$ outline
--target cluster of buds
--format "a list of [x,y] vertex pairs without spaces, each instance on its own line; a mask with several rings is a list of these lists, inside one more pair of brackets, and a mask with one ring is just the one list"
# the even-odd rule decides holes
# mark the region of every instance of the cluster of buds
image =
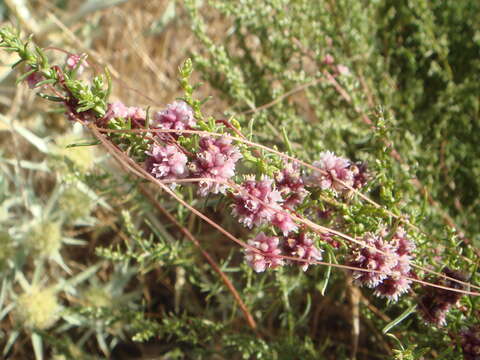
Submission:
[[[89,66],[86,60],[87,56],[86,54],[68,54],[65,60],[64,69],[71,71],[76,71],[76,74],[79,75]],[[33,71],[32,67],[27,66],[27,71],[31,72],[25,79],[27,84],[30,89],[34,89],[41,81],[45,80],[45,77],[40,70]]]
[[79,75],[89,66],[86,60],[87,56],[86,54],[69,54],[66,59],[65,62],[66,68],[70,70],[76,70],[77,74]]
[[225,192],[227,188],[226,181],[234,176],[236,163],[242,156],[238,148],[232,145],[232,140],[225,137],[218,138],[202,137],[199,143],[200,149],[196,156],[196,158],[191,165],[191,172],[197,178],[203,178],[212,179],[212,181],[203,181],[199,183],[199,188],[198,192],[200,196],[205,196],[209,193],[217,194]]
[[153,127],[161,129],[190,130],[194,128],[196,124],[193,111],[189,105],[183,101],[176,101],[171,104],[167,105],[167,109],[154,113],[153,118]]
[[262,272],[269,268],[273,268],[284,265],[284,262],[281,256],[281,250],[279,246],[280,242],[278,237],[270,237],[261,232],[253,239],[248,241],[248,245],[252,248],[247,248],[245,254],[245,258],[248,264],[257,272]]
[[[337,156],[330,152],[324,152],[320,154],[320,160],[313,165],[320,169],[308,177],[302,177],[297,165],[286,163],[284,168],[274,175],[274,179],[264,176],[258,181],[252,176],[247,176],[240,188],[233,196],[233,215],[237,217],[242,224],[249,228],[268,224],[278,228],[285,238],[284,245],[285,255],[295,257],[305,261],[301,263],[303,270],[307,269],[312,260],[321,260],[321,251],[316,248],[306,232],[295,234],[299,228],[291,214],[299,204],[301,204],[309,193],[305,188],[306,185],[313,189],[318,188],[322,190],[331,189],[336,192],[342,192],[351,187],[359,188],[365,185],[367,178],[366,166],[359,163],[353,164],[348,160]],[[385,282],[378,291],[390,297],[395,297],[409,286],[410,282],[404,280],[401,275],[398,280],[392,282],[390,280],[395,278],[396,274],[406,274],[409,270],[409,254],[402,254],[399,260],[392,266],[390,279],[384,278]],[[387,282],[392,283],[387,287]],[[246,261],[251,265],[251,261]]]
[[[302,270],[306,271],[310,265],[316,261],[322,260],[322,251],[317,248],[311,238],[309,233],[303,232],[292,237],[281,240],[279,237],[265,235],[262,231],[255,238],[248,241],[249,248],[245,251],[245,259],[248,265],[252,267],[255,272],[262,272],[269,268],[275,268],[283,265],[287,263],[290,264],[295,263],[301,266]],[[284,261],[283,256],[295,257],[299,261]]]
[[324,190],[330,189],[337,193],[347,192],[351,188],[359,189],[367,183],[368,179],[368,174],[366,164],[361,162],[353,163],[349,160],[345,158],[337,156],[332,152],[327,151],[320,154],[320,159],[314,162],[313,166],[319,169],[319,171],[314,171],[306,180],[307,184],[314,187],[317,186]]
[[[457,304],[462,296],[461,292],[454,291],[438,288],[432,288],[419,299],[419,304],[418,308],[422,316],[426,322],[438,326],[444,326],[446,323],[446,315],[451,308]],[[447,278],[443,278],[436,279],[435,284],[450,288],[461,290],[465,290],[465,286],[457,282]],[[447,277],[464,282],[468,280],[467,276],[459,271],[453,270],[449,268],[445,268],[443,272]]]
[[349,168],[353,175],[353,188],[355,189],[359,189],[365,186],[367,183],[369,179],[369,172],[368,174],[366,163],[360,161],[352,164],[351,163]]
[[279,191],[275,189],[273,180],[267,176],[263,176],[258,182],[254,176],[247,176],[239,191],[234,196],[233,215],[239,218],[239,222],[249,228],[262,225],[266,223],[270,223],[277,212],[281,211],[281,203],[283,200]]
[[322,251],[317,248],[314,244],[314,240],[311,238],[311,234],[306,232],[302,232],[294,237],[288,238],[285,243],[285,250],[288,255],[294,257],[298,258],[305,261],[299,263],[301,266],[303,271],[307,270],[312,261],[322,261]]
[[110,121],[113,119],[117,119],[130,120],[133,128],[139,128],[145,126],[146,116],[146,112],[142,109],[138,107],[129,107],[119,101],[108,104],[107,110],[106,114],[104,118],[106,121]]
[[281,194],[283,199],[284,199],[283,206],[287,208],[292,210],[302,202],[308,194],[308,191],[305,190],[305,186],[304,181],[301,175],[297,165],[293,163],[286,163],[284,168],[276,174],[275,179],[276,186],[278,190]]
[[[160,146],[154,143],[151,148],[147,153],[149,156],[146,161],[146,168],[156,178],[164,180],[185,178],[188,174],[187,166],[188,158],[177,146],[173,145]],[[173,188],[176,183],[172,183]]]
[[370,233],[365,234],[363,241],[363,245],[356,245],[348,259],[348,264],[363,270],[357,270],[353,271],[353,277],[356,283],[374,289],[374,294],[383,297],[396,301],[400,295],[408,291],[410,287],[412,274],[410,265],[414,246],[412,242],[408,239],[403,228],[399,228],[393,235],[391,240],[386,239],[387,235],[385,230],[377,235]]
[[320,239],[334,248],[337,249],[339,248],[341,244],[340,243],[338,240],[334,239],[334,234],[330,233],[331,232],[327,232],[325,233],[321,233],[320,235]]
[[462,330],[460,333],[461,344],[463,355],[465,360],[476,360],[480,359],[480,327],[478,324],[467,329]]

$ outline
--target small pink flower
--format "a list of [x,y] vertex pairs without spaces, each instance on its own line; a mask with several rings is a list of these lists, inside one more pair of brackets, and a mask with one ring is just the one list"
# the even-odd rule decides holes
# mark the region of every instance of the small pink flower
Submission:
[[332,65],[334,62],[334,57],[330,54],[327,53],[324,58],[323,61],[324,64],[327,65]]
[[313,166],[322,170],[323,171],[314,171],[312,175],[308,179],[309,184],[312,186],[319,186],[322,190],[331,189],[338,191],[346,190],[345,184],[349,186],[353,185],[354,176],[350,169],[350,161],[344,158],[336,156],[333,152],[327,151],[320,154],[320,160],[313,163]]
[[348,76],[351,74],[350,69],[346,66],[341,64],[336,66],[336,69],[339,75]]
[[33,72],[33,73],[27,76],[26,80],[29,88],[31,89],[35,88],[38,83],[44,80],[44,79],[43,75],[39,72]]
[[397,301],[400,296],[405,293],[410,289],[411,283],[412,281],[406,278],[410,275],[411,266],[410,268],[410,257],[407,255],[403,255],[398,258],[397,263],[391,270],[389,276],[382,281],[374,290],[374,294],[378,296],[382,296],[394,301]]
[[81,74],[88,65],[86,61],[86,55],[84,54],[71,54],[67,56],[66,61],[66,66],[71,70],[77,69],[77,74]]
[[284,236],[286,236],[291,232],[295,232],[298,228],[298,227],[292,219],[290,215],[284,210],[280,210],[274,214],[272,220],[272,225],[277,226],[282,232]]
[[[188,160],[185,154],[179,150],[176,146],[172,145],[161,146],[153,144],[149,152],[145,153],[150,156],[146,161],[146,168],[152,175],[158,179],[177,179],[185,177],[187,174],[187,169],[186,165]],[[172,183],[172,187],[176,186]]]
[[291,163],[286,163],[284,168],[279,172],[275,176],[275,181],[277,189],[281,193],[284,200],[283,206],[287,208],[292,210],[298,205],[302,202],[308,193],[304,187],[304,182],[301,176],[300,177],[300,172],[297,166]]
[[369,179],[369,173],[368,173],[366,164],[363,162],[356,162],[355,164],[351,164],[349,168],[353,175],[353,188],[358,189],[359,189],[366,185]]
[[247,242],[250,246],[259,250],[259,253],[251,249],[246,249],[245,254],[245,258],[249,266],[252,267],[255,272],[262,272],[269,268],[273,268],[284,265],[284,260],[280,257],[281,253],[281,249],[279,247],[279,241],[278,237],[270,237],[261,232],[254,239]]
[[381,236],[377,236],[371,233],[366,233],[363,239],[364,246],[360,245],[356,246],[351,257],[348,265],[367,270],[374,270],[379,272],[355,271],[353,273],[353,277],[358,284],[367,286],[373,288],[379,285],[382,281],[388,277],[391,272],[391,270],[397,263],[392,245],[385,241]]
[[119,101],[115,101],[115,102],[108,104],[107,112],[106,113],[105,118],[108,120],[116,118],[122,118],[126,119],[128,117],[129,113],[129,109],[126,105]]
[[271,221],[277,211],[282,209],[280,205],[282,200],[280,192],[273,188],[273,180],[264,175],[260,181],[255,180],[254,176],[249,176],[244,182],[241,189],[234,197],[234,205],[232,213],[239,218],[240,223],[249,228],[254,226],[258,226]]
[[401,256],[406,255],[411,255],[414,250],[415,250],[415,246],[413,242],[412,242],[407,238],[407,234],[403,227],[399,227],[396,231],[393,237],[393,239],[396,244],[396,250],[397,254]]
[[165,110],[157,112],[153,116],[153,126],[162,129],[173,129],[182,130],[189,129],[193,128],[196,124],[196,122],[192,108],[184,101],[176,101],[171,104],[169,104]]
[[373,270],[376,272],[357,271],[353,271],[353,277],[358,284],[367,286],[374,289],[374,294],[378,296],[382,296],[392,300],[397,301],[399,296],[408,291],[411,285],[411,256],[414,249],[414,244],[407,239],[405,230],[400,227],[393,236],[391,242],[383,239],[389,234],[385,228],[379,235],[375,235],[368,233],[364,236],[363,240],[366,246],[356,246],[349,261],[349,265],[368,270]]
[[225,137],[218,138],[208,137],[204,137],[200,139],[200,148],[193,163],[190,168],[194,176],[198,178],[208,178],[216,181],[208,181],[200,182],[198,191],[201,196],[205,196],[209,193],[225,193],[227,185],[223,183],[235,175],[235,167],[236,163],[242,156],[238,148],[232,145],[232,141]]
[[[426,322],[439,326],[444,326],[446,323],[446,315],[451,308],[457,304],[462,296],[462,293],[439,288],[430,288],[419,300],[418,309],[421,315]],[[438,277],[435,282],[437,284],[446,287],[460,290],[465,289],[464,285],[449,279]],[[442,272],[449,277],[464,282],[468,281],[468,277],[463,273],[446,267]]]
[[145,121],[146,117],[146,111],[139,107],[128,107],[127,110],[126,114],[127,116],[126,117],[138,122],[142,122]]
[[303,232],[292,238],[287,239],[285,247],[286,251],[289,255],[293,257],[297,257],[308,261],[304,262],[298,262],[298,264],[302,266],[302,270],[306,271],[313,261],[322,261],[322,251],[315,247],[314,242],[308,233]]
[[112,103],[108,104],[107,111],[104,117],[105,121],[109,121],[113,119],[120,119],[130,120],[132,128],[139,128],[145,126],[146,114],[145,110],[138,107],[127,107],[123,102],[117,101]]
[[[38,83],[44,80],[44,77],[41,72],[38,71],[34,71],[34,72],[27,76],[25,79],[29,88],[31,89],[35,88]],[[27,71],[31,71],[33,69],[28,65],[27,64],[26,69]]]
[[320,234],[320,238],[323,242],[324,241],[334,248],[336,249],[340,248],[340,244],[341,245],[339,241],[334,239],[332,233],[326,232],[328,233],[322,233]]

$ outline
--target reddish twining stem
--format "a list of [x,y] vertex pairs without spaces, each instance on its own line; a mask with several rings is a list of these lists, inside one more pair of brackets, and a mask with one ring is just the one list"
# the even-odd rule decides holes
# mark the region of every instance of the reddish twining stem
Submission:
[[[325,171],[298,159],[294,157],[260,144],[237,137],[230,136],[230,135],[194,130],[182,130],[160,129],[143,129],[121,130],[115,130],[101,129],[96,127],[94,131],[101,132],[140,132],[163,133],[170,133],[175,132],[189,134],[194,134],[216,136],[228,138],[275,154],[304,166],[318,172],[323,172]],[[306,219],[302,219],[292,216],[293,219],[305,224],[314,231],[319,231],[323,233],[328,232],[339,236],[349,241],[360,244],[362,243],[341,232],[320,226]],[[383,208],[382,206],[349,185],[337,179],[337,181],[355,193],[361,198],[378,208]],[[449,278],[442,274],[431,270],[416,264],[411,265],[418,269],[434,274],[443,278]],[[209,181],[212,179],[176,179],[175,182]],[[418,227],[414,225],[402,218],[402,221],[408,226],[418,231],[422,231]],[[399,216],[384,208],[387,214],[395,218],[399,218]],[[234,241],[245,247],[246,244],[233,237]],[[158,181],[156,178],[156,181],[161,182],[163,186],[169,181]],[[470,284],[463,284],[476,288],[480,287]],[[455,282],[462,283],[456,279],[449,279]],[[225,234],[224,229],[220,227],[222,232]],[[229,185],[235,187],[234,183]],[[268,204],[263,204],[268,207]],[[256,199],[258,201],[263,201]]]
[[[138,164],[130,158],[122,151],[111,144],[100,131],[103,130],[98,128],[92,123],[87,124],[83,123],[91,130],[93,134],[122,165],[139,176],[155,184],[194,214],[202,219],[233,241],[244,248],[249,249],[255,252],[260,251],[234,236],[217,223],[189,204],[168,187],[164,182],[155,178]],[[283,259],[299,262],[308,262],[312,264],[317,264],[330,266],[352,270],[381,273],[381,272],[373,270],[319,261],[311,261],[291,256],[282,256]],[[425,285],[433,287],[452,291],[468,295],[478,296],[480,293],[466,290],[457,289],[427,282],[414,278],[406,277],[405,279]],[[326,231],[332,232],[332,229],[322,227],[307,220],[303,220],[315,228]],[[460,283],[456,278],[451,280]],[[426,269],[424,270],[434,273],[436,272]],[[465,284],[473,287],[477,287],[470,284]],[[340,235],[344,234],[336,232]]]

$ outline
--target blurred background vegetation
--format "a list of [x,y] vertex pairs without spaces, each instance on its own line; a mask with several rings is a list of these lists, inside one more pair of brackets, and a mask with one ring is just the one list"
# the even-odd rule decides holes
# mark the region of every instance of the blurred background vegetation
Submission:
[[[369,189],[373,198],[423,229],[415,235],[422,263],[438,270],[445,265],[467,270],[476,281],[480,224],[478,220],[480,179],[480,29],[478,0],[441,1],[271,0],[266,1],[80,0],[0,0],[1,23],[15,25],[61,63],[66,55],[57,49],[87,54],[96,71],[109,68],[114,83],[112,97],[132,106],[160,108],[183,94],[177,68],[190,56],[194,62],[193,80],[198,98],[210,98],[202,110],[218,119],[235,116],[248,136],[259,143],[284,150],[287,137],[294,155],[303,160],[315,161],[320,151],[331,150],[357,161],[366,161],[373,176]],[[165,214],[159,213],[135,179],[127,175],[97,146],[66,147],[70,144],[89,143],[88,135],[22,84],[18,85],[10,65],[16,60],[13,54],[0,52],[0,263],[2,274],[0,294],[0,343],[6,359],[185,359],[298,359],[401,359],[460,358],[461,351],[452,334],[477,320],[476,298],[462,299],[464,308],[451,311],[446,330],[425,325],[422,320],[410,316],[389,331],[384,328],[415,303],[415,293],[395,304],[388,304],[353,286],[347,273],[323,267],[311,268],[307,273],[285,270],[257,275],[242,263],[241,251],[168,197],[158,195],[161,203],[184,228],[192,232],[230,278],[258,324],[258,330],[250,330],[233,297],[196,247]],[[377,225],[372,208],[340,208],[341,224],[354,236]],[[239,236],[247,239],[249,233],[232,220],[220,199],[195,200],[191,203]]]

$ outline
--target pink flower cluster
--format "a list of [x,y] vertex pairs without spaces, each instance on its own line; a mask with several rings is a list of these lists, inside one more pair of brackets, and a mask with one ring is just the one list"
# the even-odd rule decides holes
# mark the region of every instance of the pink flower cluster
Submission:
[[461,344],[464,360],[476,360],[480,359],[480,325],[477,324],[467,329],[463,329],[460,333]]
[[146,111],[138,107],[129,107],[119,101],[118,101],[108,104],[107,112],[104,117],[107,122],[113,119],[128,119],[132,121],[132,128],[143,127],[145,123],[146,115]]
[[73,70],[76,69],[78,75],[82,74],[86,67],[88,67],[88,64],[86,60],[86,54],[69,54],[66,59],[65,62],[66,66],[69,70]]
[[44,80],[44,77],[40,72],[36,71],[26,77],[26,79],[28,86],[30,89],[34,89],[37,85],[40,82]]
[[278,227],[285,237],[290,233],[297,231],[298,227],[293,220],[290,214],[299,204],[303,202],[308,193],[305,187],[305,181],[312,186],[318,186],[323,189],[332,189],[336,191],[342,191],[346,189],[345,184],[359,188],[365,184],[367,179],[367,174],[365,165],[358,163],[353,165],[349,160],[336,156],[331,152],[322,152],[320,156],[320,161],[313,163],[322,171],[316,171],[304,181],[297,166],[291,163],[285,163],[285,167],[274,175],[274,182],[271,178],[264,176],[259,182],[252,176],[246,178],[240,189],[234,196],[233,215],[239,218],[240,223],[249,228],[266,224],[270,224]]
[[[289,212],[302,202],[307,194],[299,171],[294,165],[286,164],[284,169],[276,174],[275,181],[265,175],[260,180],[256,180],[254,176],[247,176],[239,191],[233,195],[233,215],[238,217],[240,223],[249,228],[266,224],[270,224],[278,228],[286,238],[282,248],[286,255],[304,260],[298,262],[305,271],[312,262],[321,259],[321,251],[315,247],[313,241],[308,234],[303,232],[289,237],[289,234],[297,231],[298,227]],[[255,245],[262,253],[252,254],[251,250],[247,252],[246,261],[253,269],[258,272],[274,266],[268,266],[274,244],[275,256],[282,255],[279,245],[280,241],[277,237],[271,237],[272,241],[269,246],[269,252],[264,253],[262,249]],[[258,236],[253,241],[250,245],[258,243]],[[265,239],[265,235],[262,231],[260,239]]]
[[364,246],[356,246],[348,260],[348,265],[356,267],[370,271],[363,271],[359,270],[353,271],[353,277],[357,284],[366,286],[374,289],[374,295],[381,296],[396,301],[400,295],[408,291],[410,287],[411,282],[408,278],[412,276],[410,264],[414,247],[413,243],[408,239],[404,230],[400,227],[393,236],[391,241],[385,240],[386,235],[385,231],[378,235],[367,233],[363,239]]
[[260,181],[256,181],[254,175],[247,176],[238,193],[234,195],[234,200],[233,215],[238,217],[240,223],[249,228],[262,225],[271,221],[274,215],[281,207],[282,198],[280,193],[273,188],[273,180],[265,175]]
[[[439,326],[444,326],[446,323],[446,315],[451,308],[451,307],[456,305],[462,296],[462,293],[438,288],[429,288],[427,292],[420,298],[418,308],[420,313],[426,322]],[[448,277],[465,282],[469,280],[466,275],[460,272],[446,267],[442,272]],[[436,284],[455,289],[463,290],[465,286],[452,280],[444,278],[440,278],[435,281]]]
[[[282,255],[284,255],[298,258],[306,261],[295,261],[305,272],[314,261],[320,261],[322,257],[321,251],[315,247],[314,242],[308,233],[301,233],[284,241],[282,246],[281,240],[277,237],[264,235],[266,233],[260,232],[255,238],[248,241],[248,245],[256,249],[256,250],[250,248],[245,251],[245,259],[248,265],[252,267],[255,272],[262,272],[269,268],[273,268],[285,265]],[[292,260],[287,262],[291,264]]]
[[283,205],[286,208],[293,210],[297,206],[304,200],[308,193],[305,189],[303,180],[300,174],[298,167],[294,164],[290,163],[286,163],[284,168],[276,174],[275,179],[276,186],[278,190],[281,194],[284,200]]
[[170,129],[183,130],[195,128],[196,122],[192,108],[188,104],[183,101],[176,101],[171,104],[169,104],[165,110],[154,113],[153,118],[153,126],[162,129]]
[[[303,232],[295,235],[288,235],[298,230],[298,226],[293,220],[289,212],[305,198],[307,192],[304,187],[302,178],[296,168],[287,164],[285,168],[276,175],[274,180],[266,176],[257,181],[254,176],[248,176],[237,193],[233,197],[233,214],[239,218],[239,222],[250,228],[267,224],[275,225],[286,237],[281,248],[279,237],[268,237],[262,232],[254,240],[250,240],[249,244],[259,249],[261,253],[248,250],[246,254],[246,261],[255,271],[260,272],[268,268],[285,264],[271,261],[273,255],[275,259],[282,254],[282,248],[285,255],[298,258],[306,261],[297,261],[305,272],[311,263],[322,259],[321,251],[315,247],[314,242],[307,233]],[[269,239],[268,246],[259,246],[259,238],[264,243]],[[262,248],[266,247],[267,251]]]
[[225,193],[227,186],[225,182],[229,179],[234,176],[236,163],[242,156],[238,148],[232,145],[232,140],[225,137],[218,138],[202,137],[199,143],[200,148],[190,168],[193,175],[197,178],[207,178],[215,181],[204,181],[199,183],[199,187],[198,194],[205,197],[208,193],[218,194],[219,193]]
[[240,189],[234,196],[234,201],[233,214],[239,218],[239,222],[250,228],[254,226],[260,226],[264,224],[271,224],[279,228],[285,237],[290,233],[297,231],[298,227],[291,217],[290,212],[303,201],[308,193],[305,189],[304,185],[304,181],[297,166],[290,163],[286,163],[284,168],[275,174],[274,179],[264,176],[258,181],[252,176],[247,177]]
[[314,187],[318,186],[323,190],[331,189],[337,192],[345,192],[351,187],[358,189],[364,186],[369,181],[369,175],[367,169],[366,164],[362,162],[353,163],[349,160],[345,158],[337,156],[332,152],[328,151],[320,153],[320,160],[314,162],[313,165],[321,171],[315,171],[306,179],[307,185]]
[[245,258],[248,264],[257,272],[262,272],[269,268],[273,268],[284,265],[284,261],[281,257],[281,250],[279,247],[280,242],[278,237],[270,237],[261,232],[253,239],[248,241],[248,245],[258,250],[258,251],[248,248],[245,252]]
[[307,270],[312,261],[322,261],[322,251],[315,247],[313,239],[311,239],[310,234],[305,232],[302,232],[297,235],[286,240],[285,249],[288,255],[293,257],[297,257],[307,261],[298,263],[301,265],[303,271]]
[[[186,165],[188,160],[186,155],[182,152],[174,145],[161,146],[154,144],[147,153],[149,157],[146,162],[147,169],[152,175],[158,179],[177,179],[186,177],[188,173],[187,167]],[[174,187],[175,183],[172,183],[172,187]]]
[[[182,178],[189,176],[199,179],[206,179],[199,182],[198,194],[204,197],[210,193],[216,194],[225,192],[228,186],[226,182],[235,175],[236,163],[242,156],[238,148],[232,144],[232,140],[226,137],[202,137],[199,141],[199,149],[193,155],[184,149],[177,140],[180,134],[169,134],[155,133],[155,141],[146,153],[148,156],[145,162],[146,169],[153,175],[160,180]],[[154,119],[151,125],[151,129],[170,129],[181,130],[193,128],[196,124],[193,111],[184,101],[177,101],[168,105],[166,110],[155,112]],[[121,103],[114,103],[109,105],[106,118],[119,117],[134,119],[137,115],[141,116],[137,108],[129,108]],[[189,137],[188,133],[183,135]]]
[[347,159],[336,156],[333,152],[328,151],[320,153],[320,160],[313,163],[314,166],[322,171],[314,171],[308,179],[309,186],[319,186],[322,190],[331,189],[340,192],[347,189],[346,185],[351,187],[354,183],[354,175],[350,168],[351,162]]
[[274,213],[272,219],[272,225],[273,225],[279,228],[282,232],[284,236],[286,236],[291,232],[295,232],[298,228],[298,227],[293,220],[289,213],[284,210],[283,211],[279,211]]

